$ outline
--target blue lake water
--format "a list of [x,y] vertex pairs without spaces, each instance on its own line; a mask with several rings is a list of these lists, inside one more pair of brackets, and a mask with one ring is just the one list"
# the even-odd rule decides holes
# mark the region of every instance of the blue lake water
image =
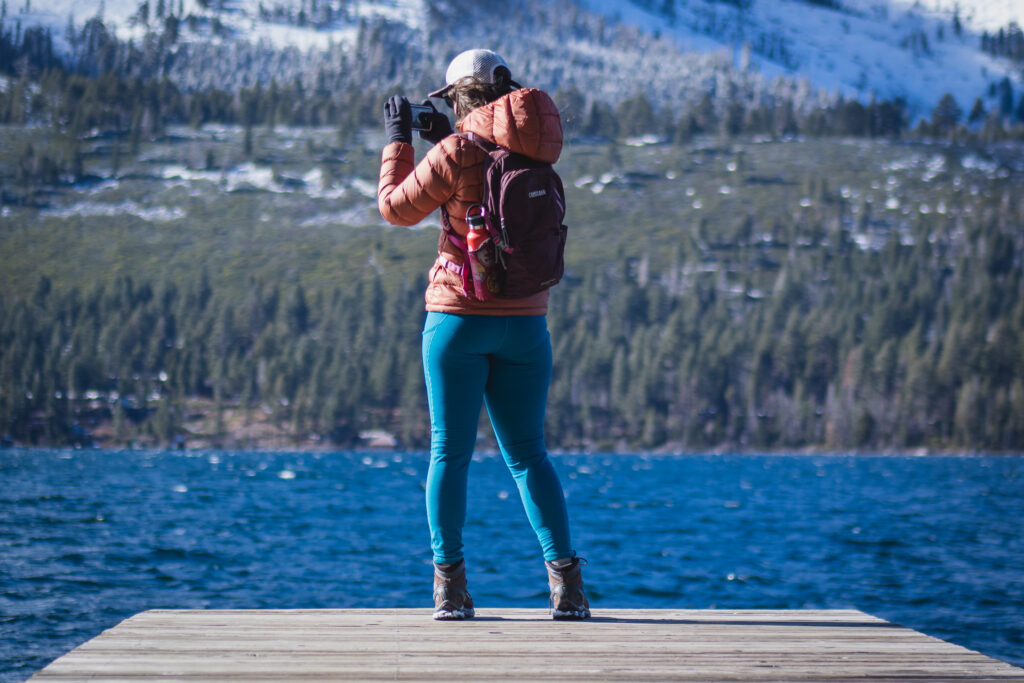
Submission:
[[[1024,666],[1024,457],[708,456],[562,455],[553,457],[566,489],[577,551],[591,561],[584,573],[593,608],[855,608]],[[423,498],[425,453],[186,453],[9,449],[0,451],[0,681],[21,680],[60,655],[130,615],[151,608],[431,607],[431,572]],[[465,535],[471,591],[482,614],[488,606],[547,608],[545,571],[512,481],[498,455],[482,455],[471,468],[470,518]]]

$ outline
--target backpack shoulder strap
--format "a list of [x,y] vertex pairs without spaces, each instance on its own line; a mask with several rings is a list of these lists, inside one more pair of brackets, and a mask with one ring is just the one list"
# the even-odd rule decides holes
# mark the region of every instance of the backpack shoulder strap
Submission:
[[[473,132],[468,131],[453,134],[456,136],[463,139],[475,145],[489,155],[493,151],[501,148],[496,144]],[[456,245],[459,249],[465,247],[457,243],[459,239],[457,234],[451,225],[449,215],[446,208],[442,205],[441,212],[443,232],[447,235],[454,236],[457,240]]]
[[442,233],[446,239],[454,245],[458,250],[464,250],[468,247],[464,238],[460,237],[451,224],[449,213],[442,205],[441,210]]
[[473,132],[469,131],[457,134],[457,136],[475,144],[476,146],[489,153],[501,148],[499,145]]

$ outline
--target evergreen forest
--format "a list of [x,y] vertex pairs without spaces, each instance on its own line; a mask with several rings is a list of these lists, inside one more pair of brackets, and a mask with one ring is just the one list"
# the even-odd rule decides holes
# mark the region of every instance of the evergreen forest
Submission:
[[[569,237],[566,279],[553,289],[548,320],[556,359],[548,412],[548,446],[568,450],[1022,450],[1024,442],[1024,102],[1007,82],[993,85],[998,107],[943,98],[930,115],[911,122],[901,101],[802,100],[794,96],[707,95],[665,107],[639,93],[605,101],[570,85],[556,91],[568,140],[558,168],[567,186]],[[147,62],[92,23],[76,35],[77,62],[57,57],[46,33],[16,31],[0,22],[0,254],[0,436],[5,444],[227,448],[246,447],[350,448],[374,443],[422,450],[430,440],[419,348],[426,274],[435,252],[437,217],[411,229],[382,226],[373,197],[382,138],[377,115],[389,89],[331,90],[296,81],[229,88],[191,87],[125,67]],[[484,417],[480,438],[493,443]],[[167,41],[177,27],[163,19]]]

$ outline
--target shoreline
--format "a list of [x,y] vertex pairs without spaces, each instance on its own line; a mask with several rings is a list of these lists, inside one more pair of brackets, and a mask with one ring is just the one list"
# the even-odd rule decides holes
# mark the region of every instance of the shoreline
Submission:
[[[665,449],[605,451],[599,450],[553,448],[548,450],[549,455],[556,457],[645,457],[670,458],[732,456],[751,457],[933,458],[938,457],[970,458],[977,457],[1024,457],[1024,452],[1010,451],[988,451],[976,450],[966,451],[931,449],[847,450],[811,449],[806,448],[791,450],[751,449],[669,450]],[[175,454],[198,457],[205,454],[216,455],[240,453],[317,454],[375,454],[392,453],[429,455],[429,450],[420,448],[385,447],[368,445],[353,447],[339,447],[251,446],[231,448],[204,447],[182,448],[147,446],[112,446],[96,445],[84,446],[34,445],[14,444],[3,446],[0,451],[19,451],[74,452],[97,451]],[[475,456],[501,456],[496,447],[476,448]]]

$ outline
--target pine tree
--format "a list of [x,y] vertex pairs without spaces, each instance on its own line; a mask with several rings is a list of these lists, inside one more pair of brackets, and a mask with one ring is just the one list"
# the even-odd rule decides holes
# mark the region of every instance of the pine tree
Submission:
[[969,114],[968,119],[969,124],[976,125],[985,119],[986,113],[982,99],[979,96],[975,101]]
[[932,123],[938,133],[945,134],[952,130],[960,120],[963,113],[955,99],[950,93],[946,93],[939,101],[932,113]]

